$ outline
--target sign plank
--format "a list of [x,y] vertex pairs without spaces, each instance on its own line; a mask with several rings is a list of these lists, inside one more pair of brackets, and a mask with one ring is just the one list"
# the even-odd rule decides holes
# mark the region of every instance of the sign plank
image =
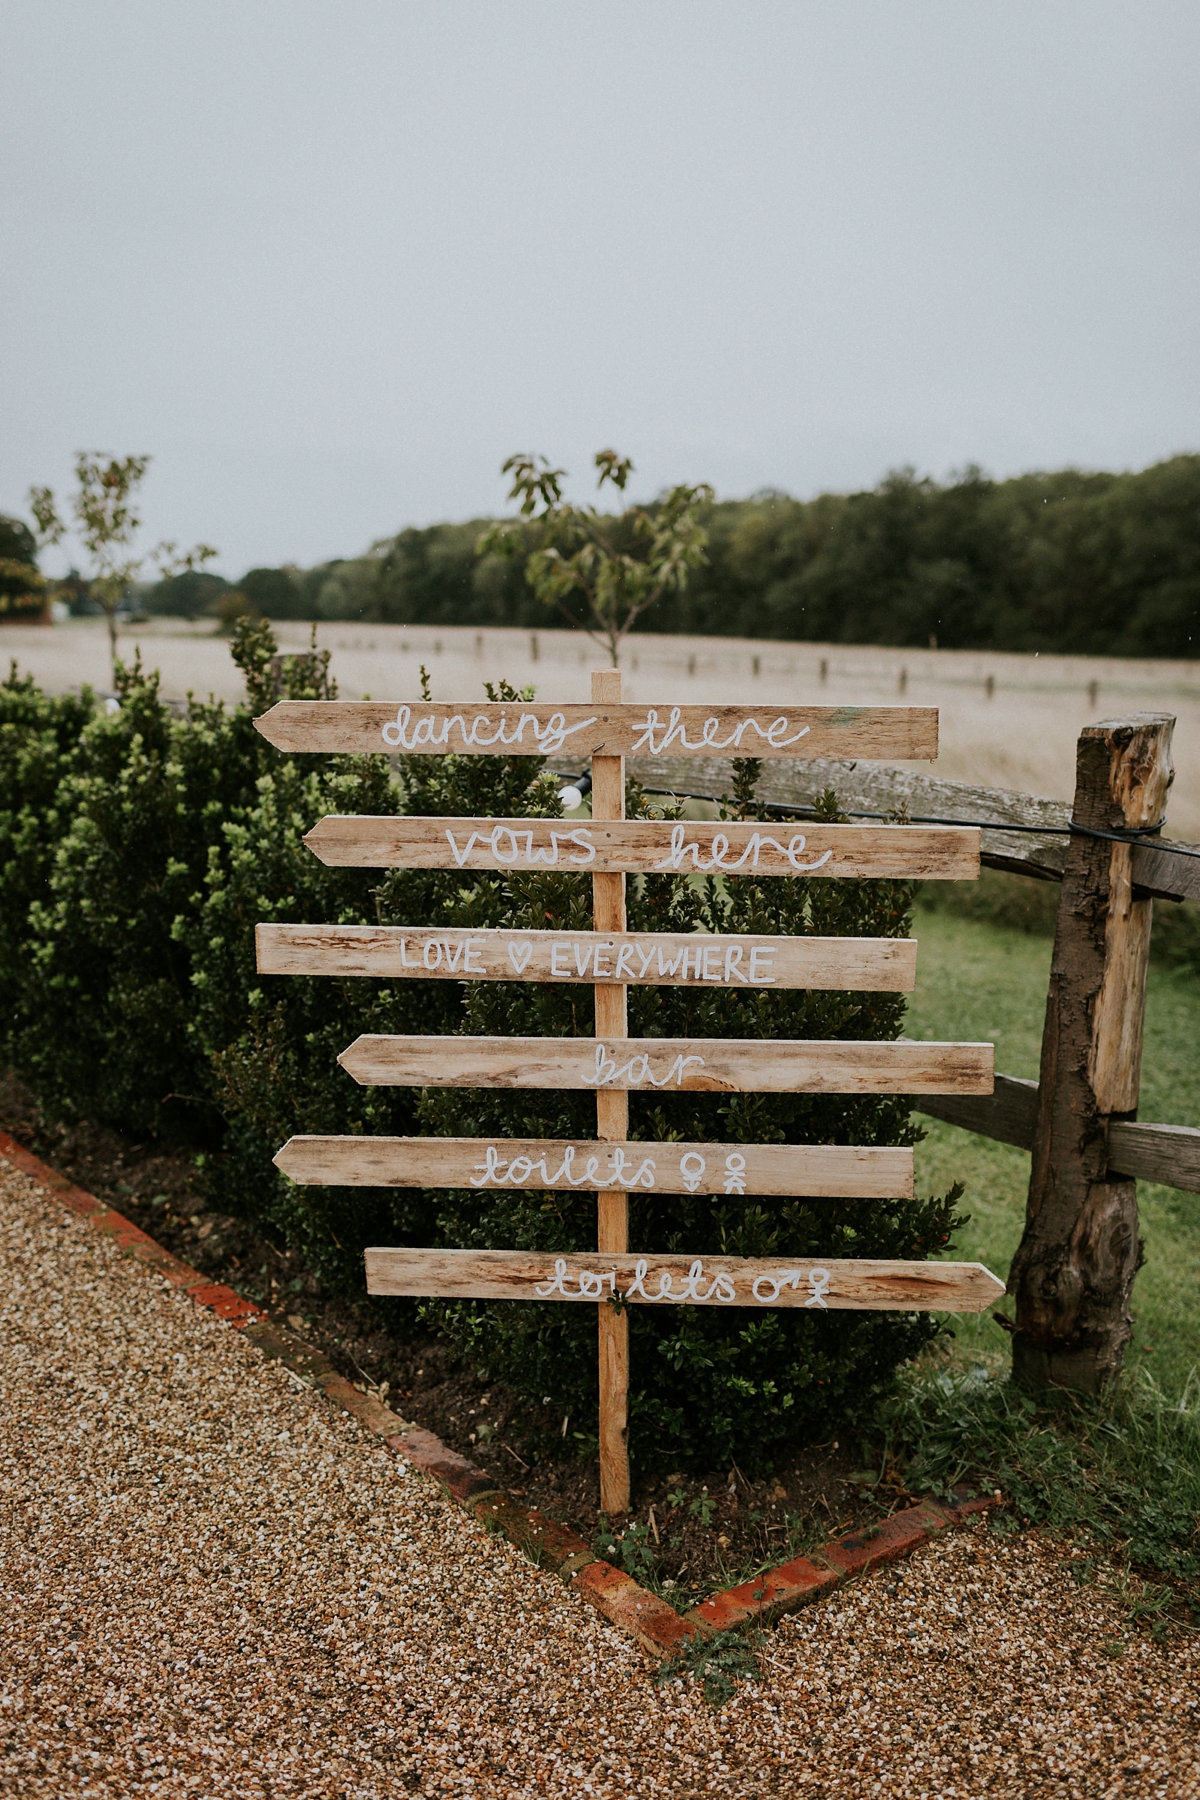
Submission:
[[831,1309],[981,1312],[1004,1296],[1004,1285],[982,1264],[856,1260],[693,1258],[689,1256],[579,1253],[560,1255],[530,1252],[369,1248],[365,1253],[368,1293],[375,1294],[492,1299],[597,1302],[614,1298],[637,1304],[683,1304]]
[[329,866],[585,872],[589,873],[746,874],[854,879],[932,879],[973,880],[978,877],[980,832],[977,828],[891,825],[833,825],[651,820],[570,820],[326,815],[305,835],[304,843]]
[[935,759],[938,751],[938,709],[914,707],[649,706],[608,702],[556,706],[531,703],[395,703],[283,700],[255,721],[257,729],[277,748],[287,752],[522,755],[582,760],[594,754],[613,756],[846,757],[856,759]]
[[564,1140],[384,1137],[368,1136],[293,1136],[274,1157],[275,1165],[299,1184],[574,1191],[618,1188],[667,1194],[807,1196],[870,1199],[911,1199],[913,1195],[913,1154],[910,1148],[816,1144],[790,1145]]
[[387,1035],[362,1035],[338,1057],[339,1064],[362,1085],[590,1089],[903,1094],[992,1092],[994,1048],[989,1044],[895,1041],[684,1039],[624,1039]]
[[909,992],[915,987],[917,940],[671,934],[482,930],[450,928],[261,924],[256,927],[257,968],[262,974],[602,983]]

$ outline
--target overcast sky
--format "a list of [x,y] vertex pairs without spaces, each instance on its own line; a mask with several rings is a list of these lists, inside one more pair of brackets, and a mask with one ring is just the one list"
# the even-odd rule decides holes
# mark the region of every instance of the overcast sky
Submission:
[[0,510],[22,511],[30,482],[66,483],[76,448],[153,454],[145,495],[146,536],[215,542],[222,570],[351,554],[400,527],[501,509],[500,463],[512,450],[542,450],[584,480],[592,451],[611,444],[634,457],[641,496],[678,480],[710,480],[722,495],[870,486],[897,463],[938,475],[974,460],[995,474],[1066,464],[1132,468],[1199,444],[1200,9],[1193,0],[635,0],[169,0],[7,0],[3,12]]

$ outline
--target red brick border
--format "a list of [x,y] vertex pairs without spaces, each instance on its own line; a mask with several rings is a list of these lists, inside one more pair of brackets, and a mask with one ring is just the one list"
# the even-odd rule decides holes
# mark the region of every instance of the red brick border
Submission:
[[949,1504],[927,1501],[887,1517],[876,1526],[841,1538],[705,1600],[683,1615],[610,1563],[597,1559],[587,1542],[535,1509],[522,1507],[481,1470],[422,1427],[412,1425],[338,1374],[326,1357],[276,1322],[260,1307],[180,1261],[129,1220],[65,1178],[0,1129],[0,1156],[29,1176],[66,1207],[116,1243],[124,1254],[146,1265],[255,1343],[266,1357],[282,1363],[381,1438],[394,1453],[435,1480],[488,1530],[503,1534],[537,1564],[550,1570],[657,1658],[677,1652],[695,1637],[754,1624],[767,1624],[883,1564],[900,1559],[947,1528],[995,1504],[995,1499],[957,1498]]

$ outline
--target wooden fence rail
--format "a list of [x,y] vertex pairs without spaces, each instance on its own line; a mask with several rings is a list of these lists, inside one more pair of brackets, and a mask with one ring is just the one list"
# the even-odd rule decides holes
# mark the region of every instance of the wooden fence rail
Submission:
[[[830,759],[764,765],[757,794],[781,807],[812,807],[827,788],[850,816],[890,815],[903,806],[912,822],[979,825],[983,865],[1061,884],[1038,1083],[997,1075],[993,1094],[924,1095],[913,1101],[921,1112],[1032,1152],[1025,1229],[1008,1285],[1016,1300],[1013,1370],[1026,1380],[1094,1391],[1119,1371],[1132,1327],[1131,1294],[1140,1255],[1135,1180],[1151,1180],[1200,1194],[1200,1130],[1137,1121],[1152,900],[1200,899],[1200,847],[1149,835],[1163,818],[1171,776],[1172,717],[1140,714],[1088,727],[1079,737],[1074,804],[941,780],[913,771]],[[730,791],[733,773],[727,761],[663,757],[631,760],[631,771],[648,789],[715,798]]]
[[[1113,1119],[1108,1127],[1108,1168],[1127,1177],[1160,1183],[1189,1193],[1200,1193],[1200,1129]],[[1039,1085],[1037,1081],[996,1074],[993,1095],[921,1097],[915,1104],[915,1110],[991,1139],[1031,1151],[1036,1128]]]

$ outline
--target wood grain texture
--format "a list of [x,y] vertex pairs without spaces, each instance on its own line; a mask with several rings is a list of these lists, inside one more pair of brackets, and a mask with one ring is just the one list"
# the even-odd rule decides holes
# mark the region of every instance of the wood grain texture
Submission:
[[[915,987],[917,940],[579,932],[471,930],[448,928],[265,924],[256,927],[257,968],[263,974],[351,977],[527,981],[562,983],[711,986],[909,992]],[[602,1035],[615,1035],[607,1024]]]
[[1035,1132],[1038,1101],[1038,1083],[997,1073],[992,1094],[977,1096],[926,1096],[916,1102],[914,1110],[945,1121],[988,1138],[1027,1150],[1032,1147]]
[[535,755],[580,762],[593,755],[636,756],[656,761],[664,756],[837,757],[928,760],[937,757],[938,709],[926,707],[647,706],[599,701],[588,705],[527,703],[395,703],[283,700],[254,721],[258,731],[278,749],[289,752],[419,754]]
[[[1140,1087],[1146,989],[1153,902],[1134,893],[1131,845],[1112,842],[1109,846],[1108,890],[1104,974],[1096,1002],[1089,1073],[1099,1112],[1109,1115],[1136,1111]],[[1144,721],[1127,739],[1119,729],[1112,734],[1110,786],[1114,811],[1119,811],[1123,826],[1135,830],[1158,822],[1165,814],[1169,789],[1174,777],[1171,749],[1174,719],[1163,717],[1156,726]]]
[[[630,1508],[631,1478],[628,1448],[629,1315],[610,1307],[598,1312],[598,1370],[599,1378],[598,1441],[601,1510],[611,1516],[626,1513]],[[622,821],[625,814],[625,763],[621,755],[593,754],[591,761],[593,822]],[[628,1248],[629,1211],[627,1190],[617,1185],[597,1189],[597,1243],[600,1254],[624,1254]],[[624,933],[627,924],[625,872],[595,872],[592,877],[593,919],[598,932]],[[621,1041],[628,1037],[626,984],[594,985],[594,1028],[598,1037]],[[618,1143],[629,1136],[628,1092],[608,1089],[596,1092],[597,1138]],[[592,672],[590,697],[595,705],[615,705],[621,702],[622,678],[619,668]]]
[[294,1136],[277,1153],[274,1164],[296,1183],[337,1186],[390,1186],[492,1191],[496,1189],[579,1191],[606,1187],[661,1194],[754,1195],[873,1199],[911,1199],[913,1195],[913,1154],[911,1148],[831,1145],[747,1145],[710,1143],[348,1136]]
[[976,879],[979,871],[979,831],[970,828],[882,825],[755,824],[652,820],[606,821],[594,813],[592,820],[568,820],[326,815],[304,837],[305,844],[326,866],[554,871],[569,873],[719,873],[854,879]]
[[1108,1169],[1128,1176],[1173,1187],[1184,1192],[1200,1193],[1200,1130],[1180,1126],[1115,1120],[1109,1123]]
[[[1011,1269],[1018,1328],[1013,1340],[1014,1370],[1023,1380],[1095,1392],[1119,1372],[1132,1328],[1130,1300],[1140,1252],[1135,1183],[1109,1168],[1108,1131],[1112,1111],[1130,1112],[1136,1107],[1150,901],[1133,898],[1129,846],[1077,834],[1070,841],[1058,916],[1042,1046],[1038,1113],[1024,1233]],[[1166,715],[1137,715],[1086,728],[1078,740],[1074,821],[1083,826],[1107,831],[1161,815],[1169,777],[1172,719]]]
[[728,1305],[775,1308],[981,1312],[1002,1297],[1004,1286],[982,1264],[821,1259],[747,1259],[644,1254],[615,1256],[494,1251],[368,1248],[365,1253],[368,1292],[375,1294],[597,1303],[618,1295],[633,1304]]
[[704,1092],[791,1092],[899,1094],[991,1092],[993,1053],[991,1044],[825,1040],[651,1039],[615,1040],[363,1035],[337,1059],[346,1072],[363,1085],[592,1089],[665,1089]]
[[[1110,1120],[1108,1128],[1108,1172],[1170,1186],[1184,1192],[1200,1193],[1200,1129],[1127,1120]],[[996,1073],[994,1095],[977,1097],[945,1096],[922,1098],[913,1109],[989,1138],[1029,1150],[1034,1142],[1038,1104],[1038,1082]]]
[[[885,768],[845,759],[766,763],[757,790],[763,800],[812,806],[826,788],[833,788],[843,808],[887,813],[903,804],[913,818],[930,817],[982,821],[981,856],[982,865],[1060,882],[1067,859],[1068,838],[1061,834],[1071,818],[1071,806],[1058,800],[943,780],[909,769]],[[1171,848],[1200,853],[1200,847],[1161,837],[1132,847],[1132,880],[1138,895],[1200,900],[1200,854],[1174,855]],[[732,791],[732,765],[726,758],[665,758],[655,761],[640,759],[630,762],[631,773],[649,789],[677,784],[681,790],[719,797]]]

